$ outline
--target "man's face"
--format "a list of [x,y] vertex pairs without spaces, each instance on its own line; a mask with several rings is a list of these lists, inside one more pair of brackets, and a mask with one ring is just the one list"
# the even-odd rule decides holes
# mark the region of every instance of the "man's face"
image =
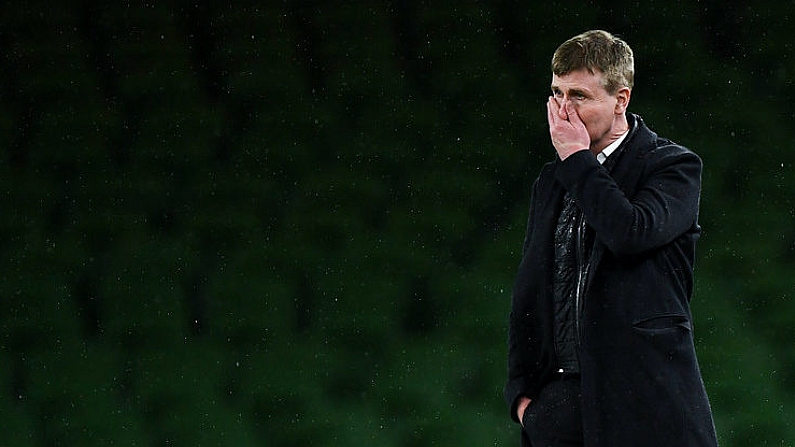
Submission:
[[591,150],[597,152],[603,150],[614,138],[614,124],[624,113],[628,99],[629,89],[620,89],[615,95],[610,95],[604,87],[603,74],[596,69],[592,75],[587,69],[581,69],[561,76],[553,75],[551,87],[553,96],[561,109],[565,110],[566,103],[570,102],[585,125],[591,141]]

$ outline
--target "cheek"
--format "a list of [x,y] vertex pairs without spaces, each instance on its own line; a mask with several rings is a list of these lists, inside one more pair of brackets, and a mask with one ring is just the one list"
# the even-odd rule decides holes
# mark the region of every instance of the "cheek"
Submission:
[[588,128],[592,127],[594,119],[593,120],[593,115],[587,108],[577,107],[577,112],[581,120],[586,126]]
[[602,110],[596,110],[588,108],[581,108],[577,110],[581,119],[586,125],[589,129],[592,127],[602,127],[609,124],[612,116],[608,113],[606,113]]

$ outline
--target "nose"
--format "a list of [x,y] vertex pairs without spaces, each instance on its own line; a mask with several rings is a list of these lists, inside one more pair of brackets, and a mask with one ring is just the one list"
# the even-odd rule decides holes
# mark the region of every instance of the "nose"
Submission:
[[568,102],[570,102],[567,96],[563,96],[559,101],[559,106],[558,113],[559,117],[563,119],[567,119],[568,118],[568,114],[566,110],[566,105],[567,107]]

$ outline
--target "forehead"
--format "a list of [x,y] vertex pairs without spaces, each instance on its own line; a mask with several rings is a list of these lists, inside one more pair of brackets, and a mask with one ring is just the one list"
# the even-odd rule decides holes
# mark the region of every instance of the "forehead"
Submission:
[[600,91],[605,91],[603,73],[597,69],[592,73],[585,69],[581,69],[560,76],[553,74],[551,87],[563,90],[582,90],[594,92]]

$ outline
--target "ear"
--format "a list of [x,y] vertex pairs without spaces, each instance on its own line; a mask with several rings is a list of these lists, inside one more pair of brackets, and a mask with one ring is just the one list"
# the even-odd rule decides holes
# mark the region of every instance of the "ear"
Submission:
[[615,96],[617,100],[614,113],[619,114],[623,114],[627,109],[630,101],[631,95],[631,89],[627,87],[622,87],[616,92]]

